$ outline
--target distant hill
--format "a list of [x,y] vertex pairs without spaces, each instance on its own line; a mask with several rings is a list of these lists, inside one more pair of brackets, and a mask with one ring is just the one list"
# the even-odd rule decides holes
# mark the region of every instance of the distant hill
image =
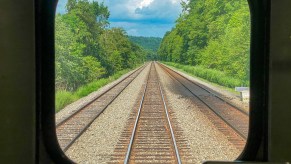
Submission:
[[137,44],[147,50],[149,50],[155,53],[156,53],[159,47],[162,40],[162,38],[156,37],[150,37],[134,36],[128,36],[129,40],[136,44]]

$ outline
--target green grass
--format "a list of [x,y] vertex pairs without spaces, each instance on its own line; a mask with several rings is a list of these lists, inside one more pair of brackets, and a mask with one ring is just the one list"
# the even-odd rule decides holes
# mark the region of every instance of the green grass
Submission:
[[217,70],[204,68],[200,66],[193,66],[185,65],[169,62],[161,62],[169,66],[171,66],[183,71],[193,76],[195,76],[206,80],[213,83],[229,88],[234,89],[234,87],[245,86],[249,86],[249,81],[247,81],[235,78],[231,76],[227,75],[223,72]]
[[71,92],[66,91],[62,90],[58,91],[56,93],[56,99],[55,104],[56,112],[57,112],[62,108],[68,104],[70,104],[70,103],[75,101],[79,98],[76,95]]
[[130,69],[126,69],[118,72],[113,75],[108,77],[109,78],[103,78],[87,84],[77,89],[76,91],[72,92],[61,90],[56,91],[55,107],[56,111],[57,112],[64,108],[67,105],[81,98],[86,96],[102,87],[111,82],[117,79],[123,75],[130,71]]

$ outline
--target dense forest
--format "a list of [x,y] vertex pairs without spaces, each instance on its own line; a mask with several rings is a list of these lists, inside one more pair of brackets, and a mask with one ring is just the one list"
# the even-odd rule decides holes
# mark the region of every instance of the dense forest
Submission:
[[183,10],[180,16],[176,21],[175,27],[170,31],[165,34],[158,52],[159,58],[163,61],[179,63],[186,65],[199,66],[199,68],[211,69],[223,72],[230,76],[247,81],[249,77],[249,65],[250,43],[250,14],[247,2],[246,0],[191,0],[188,2],[182,2],[182,6]]
[[109,24],[108,19],[110,14],[107,7],[101,3],[95,1],[83,0],[68,0],[66,7],[67,11],[65,14],[57,14],[55,21],[55,55],[56,77],[55,83],[56,85],[56,90],[74,91],[79,87],[92,81],[112,75],[117,72],[128,68],[132,68],[139,63],[143,63],[146,58],[146,52],[139,46],[129,40],[125,31],[120,28],[108,28]]
[[129,40],[135,43],[143,48],[146,52],[146,59],[149,60],[158,60],[158,57],[157,52],[162,40],[162,38],[156,37],[152,37],[134,36],[128,36]]
[[153,52],[157,52],[159,47],[162,40],[162,38],[156,37],[151,37],[135,36],[128,36],[129,40],[139,45],[144,48],[144,49],[149,50]]

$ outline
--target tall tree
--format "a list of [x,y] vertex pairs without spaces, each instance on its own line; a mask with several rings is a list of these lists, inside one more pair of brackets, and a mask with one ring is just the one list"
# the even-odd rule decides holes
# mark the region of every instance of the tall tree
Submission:
[[246,0],[191,0],[187,3],[182,3],[183,11],[178,19],[177,19],[175,28],[174,28],[164,36],[158,52],[161,60],[176,62],[183,64],[198,65],[208,68],[216,69],[225,72],[230,75],[243,79],[247,79],[248,75],[250,36],[250,15],[248,5]]
[[108,29],[109,24],[108,19],[110,14],[107,7],[103,3],[93,2],[86,0],[68,0],[67,6],[67,13],[62,15],[58,14],[56,17],[56,40],[55,44],[56,50],[56,89],[69,90],[75,90],[80,86],[102,77],[111,75],[117,71],[128,68],[132,68],[136,64],[143,62],[145,55],[144,51],[138,46],[129,41],[124,30],[118,28]]

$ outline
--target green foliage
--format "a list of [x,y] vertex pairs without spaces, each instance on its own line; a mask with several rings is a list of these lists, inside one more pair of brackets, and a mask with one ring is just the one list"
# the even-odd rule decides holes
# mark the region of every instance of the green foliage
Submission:
[[[56,103],[57,109],[72,101],[85,95],[95,90],[109,81],[101,78],[106,79],[117,72],[131,68],[133,68],[140,63],[144,62],[146,58],[147,52],[135,44],[130,42],[124,30],[119,28],[108,29],[109,24],[108,19],[110,14],[107,7],[103,3],[99,3],[95,1],[83,0],[68,0],[67,6],[67,13],[62,15],[60,14],[56,14],[55,25],[55,76],[55,87],[57,92]],[[68,92],[76,92],[72,97]],[[97,83],[90,83],[97,80]],[[80,86],[85,86],[84,88]]]
[[159,58],[163,61],[175,62],[188,65],[199,66],[224,72],[227,76],[232,76],[239,79],[245,80],[249,80],[250,28],[250,15],[248,5],[246,0],[190,0],[189,3],[182,3],[183,11],[179,18],[177,20],[176,26],[171,31],[166,33],[159,48],[158,52]]
[[102,87],[111,82],[117,79],[127,72],[129,72],[129,69],[125,69],[125,70],[120,71],[113,75],[106,78],[102,78],[95,81],[89,83],[79,88],[75,91],[71,91],[59,90],[56,91],[56,112],[63,108],[67,105],[85,96],[86,96]]
[[102,33],[100,37],[99,44],[102,50],[102,59],[101,59],[104,63],[104,67],[109,71],[108,74],[111,74],[126,68],[131,68],[137,64],[145,61],[145,53],[143,49],[135,44],[129,41],[124,30],[120,28],[114,28],[106,30]]
[[56,15],[56,41],[55,40],[56,59],[55,63],[56,69],[56,88],[64,90],[73,90],[89,82],[102,76],[105,72],[104,68],[101,65],[97,58],[93,56],[85,54],[85,49],[87,45],[78,41],[78,39],[70,26],[65,23],[65,17],[61,15]]
[[128,36],[128,37],[131,42],[136,44],[144,49],[146,55],[146,59],[149,60],[158,60],[158,57],[157,52],[159,47],[162,40],[162,38],[156,37],[152,37],[134,36]]
[[147,50],[149,50],[153,52],[157,52],[157,51],[162,40],[162,38],[156,37],[151,37],[135,36],[128,36],[129,40],[134,43],[135,43],[140,46]]
[[224,72],[212,69],[208,69],[201,66],[196,66],[184,65],[176,63],[170,62],[162,62],[165,64],[179,69],[194,76],[202,78],[207,80],[208,81],[230,88],[233,88],[239,86],[247,86],[249,85],[249,81],[244,80],[230,76],[225,73]]
[[78,97],[71,93],[71,92],[63,90],[58,90],[56,93],[56,99],[55,104],[56,112],[57,112],[61,109],[68,104],[77,100],[78,98]]

